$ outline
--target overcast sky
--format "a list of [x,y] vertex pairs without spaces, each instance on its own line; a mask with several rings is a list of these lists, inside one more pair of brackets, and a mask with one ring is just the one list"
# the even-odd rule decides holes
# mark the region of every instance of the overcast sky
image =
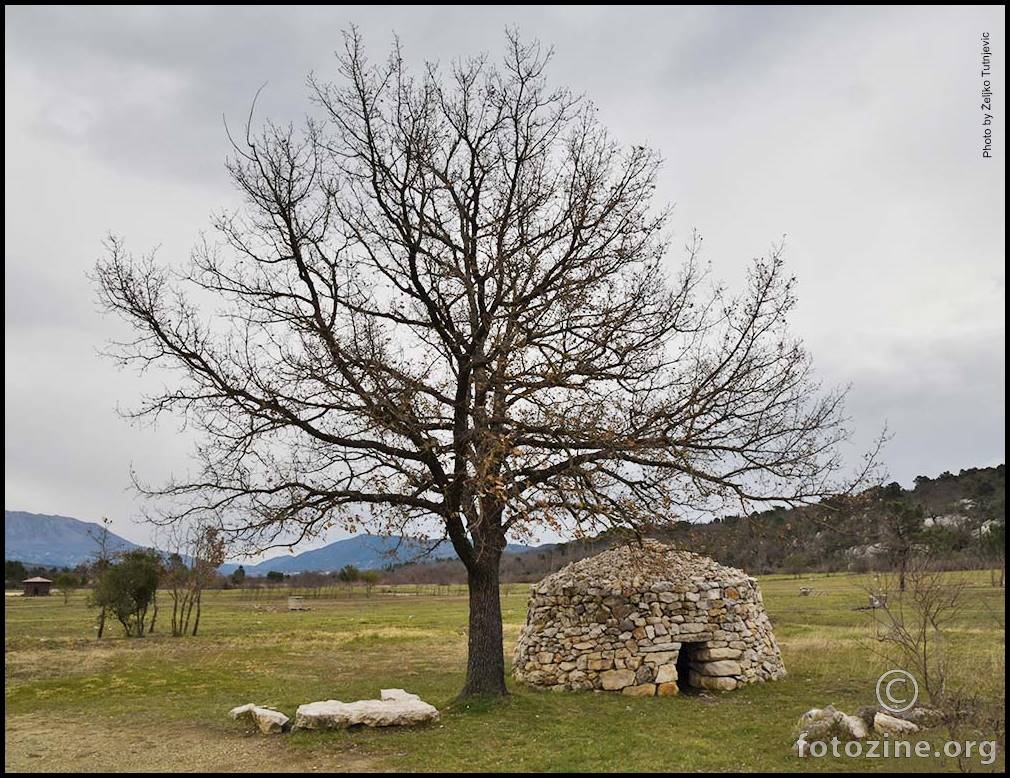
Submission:
[[[698,227],[716,275],[736,284],[747,262],[786,234],[788,261],[800,284],[794,331],[806,340],[824,381],[852,385],[848,406],[856,431],[854,454],[887,423],[894,436],[884,455],[892,478],[908,486],[914,476],[1004,462],[1005,18],[1004,8],[623,8],[533,8],[6,8],[5,15],[5,508],[113,521],[116,532],[139,542],[150,538],[129,488],[129,467],[154,480],[188,468],[188,439],[171,425],[135,429],[115,413],[136,400],[144,383],[96,354],[121,325],[100,313],[87,274],[101,253],[101,239],[110,231],[123,235],[135,252],[159,245],[162,260],[183,261],[213,211],[236,203],[223,164],[228,150],[221,116],[241,124],[257,89],[265,83],[258,115],[298,122],[309,109],[305,79],[309,73],[336,78],[334,57],[342,27],[358,24],[373,58],[383,57],[395,32],[410,63],[502,51],[506,26],[555,46],[552,79],[590,97],[618,140],[656,147],[666,159],[658,199],[675,204],[673,227],[678,244]],[[995,44],[994,159],[982,159],[981,32],[989,31]]]

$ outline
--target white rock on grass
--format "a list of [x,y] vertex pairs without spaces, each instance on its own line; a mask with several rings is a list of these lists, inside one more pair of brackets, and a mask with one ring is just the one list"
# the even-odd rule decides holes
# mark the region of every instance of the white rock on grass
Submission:
[[296,712],[294,729],[322,730],[331,729],[341,729],[357,725],[373,727],[400,726],[410,726],[437,721],[439,717],[438,710],[415,695],[400,689],[386,689],[380,691],[381,699],[361,700],[349,703],[333,700],[315,702],[301,705]]
[[244,715],[249,717],[257,726],[263,734],[278,734],[285,730],[290,719],[281,712],[250,703],[232,709],[229,714],[233,719],[237,719]]
[[380,700],[421,701],[419,696],[398,688],[393,688],[389,689],[380,689]]
[[881,712],[877,712],[874,717],[873,727],[876,732],[893,736],[898,736],[917,733],[919,730],[919,726],[910,721],[903,720]]
[[799,719],[799,726],[802,727],[810,722],[820,720],[826,716],[829,717],[834,714],[835,710],[830,704],[826,709],[813,708],[805,712]]
[[844,714],[840,724],[848,730],[849,734],[852,739],[862,740],[868,737],[869,733],[865,722],[857,716]]
[[830,705],[822,709],[812,709],[803,714],[797,723],[795,733],[799,737],[793,747],[803,749],[803,743],[817,742],[828,742],[835,737],[844,742],[865,739],[869,734],[867,726],[862,718],[844,713]]

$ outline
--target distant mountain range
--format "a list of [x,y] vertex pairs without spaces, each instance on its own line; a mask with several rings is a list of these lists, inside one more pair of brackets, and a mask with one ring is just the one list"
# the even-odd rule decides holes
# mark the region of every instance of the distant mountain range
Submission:
[[[432,549],[431,544],[409,538],[363,534],[331,543],[321,548],[294,554],[276,556],[254,565],[243,565],[248,575],[264,575],[270,571],[289,573],[317,571],[328,572],[338,570],[347,565],[352,565],[362,570],[379,569],[404,563],[451,558],[456,556],[451,544],[444,539]],[[506,549],[508,553],[520,553],[530,550],[530,547],[518,544],[509,544]]]
[[[894,504],[902,503],[921,511],[922,519],[916,542],[933,550],[950,566],[970,567],[983,561],[989,565],[1005,544],[1005,464],[994,467],[970,468],[933,477],[917,476],[911,490],[894,483],[820,505],[792,508],[776,507],[748,516],[726,516],[707,523],[675,522],[642,529],[644,533],[754,573],[870,569],[869,556],[886,541]],[[332,572],[350,564],[362,570],[398,567],[388,577],[404,581],[466,581],[466,572],[446,540],[429,552],[428,544],[412,539],[366,534],[339,540],[320,548],[296,554],[280,554],[259,563],[242,563],[248,575],[265,577],[266,573]],[[5,510],[5,559],[47,567],[72,567],[92,559],[101,525],[67,517]],[[627,536],[618,532],[604,532],[594,538],[532,547],[510,543],[502,563],[503,580],[537,580],[563,564],[591,555]],[[135,549],[138,545],[110,532],[110,545],[113,550]],[[237,569],[238,563],[227,563],[220,568],[225,575]]]
[[[20,511],[5,511],[5,560],[17,560],[27,564],[55,567],[72,567],[93,560],[103,528],[99,523],[87,522],[65,516],[36,514]],[[122,551],[137,548],[137,544],[110,532],[108,538],[110,551]]]
[[[242,564],[248,575],[261,576],[270,571],[292,573],[316,571],[331,572],[350,564],[362,570],[377,569],[417,561],[452,558],[456,554],[447,540],[430,549],[431,543],[401,537],[364,534],[332,542],[324,547],[295,554],[282,554],[255,564]],[[99,524],[64,516],[37,514],[20,511],[5,511],[5,560],[17,560],[29,565],[52,567],[71,567],[93,560],[97,547],[96,539],[103,529]],[[110,551],[128,550],[140,546],[110,532]],[[531,547],[510,543],[506,550],[511,553],[522,553]],[[238,567],[238,563],[227,563],[220,568],[223,573],[230,573]]]

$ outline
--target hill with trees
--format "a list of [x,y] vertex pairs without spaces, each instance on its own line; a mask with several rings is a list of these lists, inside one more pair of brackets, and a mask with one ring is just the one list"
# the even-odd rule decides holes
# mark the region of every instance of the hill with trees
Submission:
[[[1005,464],[995,467],[962,469],[958,474],[945,472],[934,478],[918,476],[909,490],[894,482],[853,496],[835,498],[810,507],[779,507],[746,516],[725,516],[706,523],[684,521],[647,527],[642,534],[675,544],[754,574],[876,570],[894,568],[904,553],[928,553],[934,562],[949,568],[1004,567],[1005,507]],[[591,538],[503,556],[502,575],[505,581],[533,581],[571,562],[596,553],[628,536],[627,532],[614,531]],[[385,577],[392,582],[453,583],[466,580],[462,566],[450,560],[398,567]]]

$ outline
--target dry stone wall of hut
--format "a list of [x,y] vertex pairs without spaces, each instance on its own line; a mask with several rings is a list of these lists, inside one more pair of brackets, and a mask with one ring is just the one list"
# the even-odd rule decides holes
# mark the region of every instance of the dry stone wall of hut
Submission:
[[684,686],[710,690],[732,690],[748,683],[782,678],[785,671],[756,580],[737,569],[722,566],[711,559],[652,541],[621,546],[571,564],[531,587],[527,620],[516,646],[513,668],[517,679],[533,685],[561,690],[603,690],[643,696],[675,694]]

